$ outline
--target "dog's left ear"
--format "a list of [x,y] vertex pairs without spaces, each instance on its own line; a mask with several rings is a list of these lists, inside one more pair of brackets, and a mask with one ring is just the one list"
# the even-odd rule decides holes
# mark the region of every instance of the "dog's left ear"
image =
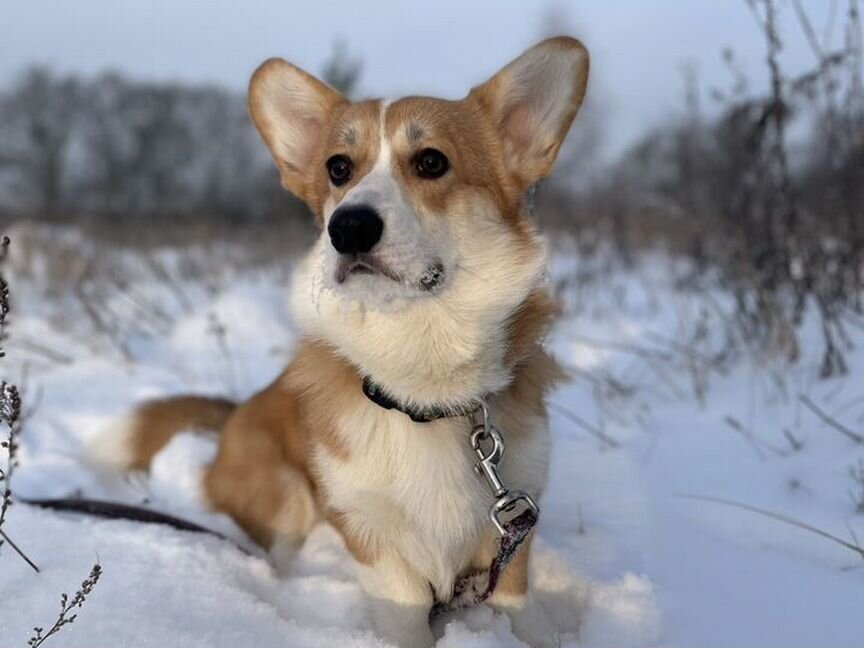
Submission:
[[468,97],[476,99],[491,118],[503,142],[505,162],[508,169],[525,189],[550,173],[562,143],[582,103],[586,90],[589,68],[589,56],[585,47],[577,40],[567,37],[556,37],[544,41],[526,51],[484,84],[473,89]]

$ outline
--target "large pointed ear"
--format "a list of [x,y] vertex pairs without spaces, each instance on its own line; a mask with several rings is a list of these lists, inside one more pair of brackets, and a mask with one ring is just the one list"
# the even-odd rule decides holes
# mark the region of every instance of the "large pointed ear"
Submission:
[[585,95],[589,70],[589,56],[585,47],[577,40],[567,37],[556,37],[542,42],[523,53],[484,84],[473,89],[469,96],[475,98],[491,118],[503,143],[506,167],[525,189],[550,173],[562,143]]
[[326,126],[335,107],[347,101],[341,94],[301,69],[281,59],[273,58],[263,63],[252,76],[249,87],[249,109],[252,121],[269,148],[280,171],[283,186],[300,198],[308,202],[308,186],[313,173],[312,162],[318,147],[322,145]]

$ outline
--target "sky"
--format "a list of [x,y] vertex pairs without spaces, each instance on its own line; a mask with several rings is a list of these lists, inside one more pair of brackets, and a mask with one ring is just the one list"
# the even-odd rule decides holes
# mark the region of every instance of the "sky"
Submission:
[[[729,87],[730,77],[719,56],[723,48],[733,48],[756,89],[765,85],[764,44],[745,0],[472,0],[401,1],[393,0],[298,2],[279,0],[0,0],[0,86],[11,84],[22,67],[38,62],[61,70],[90,74],[113,68],[141,78],[215,83],[241,91],[258,62],[277,54],[313,72],[320,72],[336,41],[344,40],[350,53],[362,59],[364,65],[360,88],[362,95],[392,97],[406,93],[457,98],[542,37],[564,32],[584,40],[593,57],[589,96],[603,117],[604,138],[610,150],[620,150],[651,126],[683,108],[682,67],[695,66],[704,96],[703,109],[708,114],[717,107],[707,98],[711,87]],[[790,72],[814,66],[815,60],[796,21],[791,0],[779,0],[785,49],[782,57]],[[834,0],[802,0],[821,35]],[[839,26],[847,0],[836,0]]]

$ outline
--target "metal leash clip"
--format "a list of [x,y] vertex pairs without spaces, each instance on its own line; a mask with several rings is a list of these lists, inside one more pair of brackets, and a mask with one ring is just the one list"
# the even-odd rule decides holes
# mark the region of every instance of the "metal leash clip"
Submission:
[[[504,443],[500,431],[491,424],[488,408],[485,400],[481,401],[482,422],[475,425],[471,435],[471,445],[479,459],[475,466],[475,471],[486,480],[496,500],[490,509],[489,516],[501,536],[505,536],[507,532],[501,520],[503,514],[510,514],[521,504],[534,511],[535,515],[539,515],[539,508],[533,498],[528,494],[522,491],[508,489],[501,481],[499,470],[499,465],[504,453]],[[488,449],[484,449],[484,443]]]

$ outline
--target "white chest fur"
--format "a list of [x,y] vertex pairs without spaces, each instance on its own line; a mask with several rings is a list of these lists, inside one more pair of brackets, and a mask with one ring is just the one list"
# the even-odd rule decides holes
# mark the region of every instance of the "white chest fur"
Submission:
[[[443,419],[428,423],[415,423],[401,413],[385,410],[369,402],[358,402],[357,406],[340,418],[338,432],[350,451],[347,459],[334,456],[323,447],[315,454],[323,493],[328,505],[341,513],[353,533],[380,552],[396,552],[429,582],[441,598],[449,596],[456,575],[468,566],[484,535],[492,528],[488,516],[492,498],[486,485],[473,470],[476,457],[469,444],[470,422],[465,418]],[[546,457],[546,429],[520,433],[520,452],[508,452],[502,470],[505,483],[538,494],[545,479],[545,460],[538,466],[538,457]]]

